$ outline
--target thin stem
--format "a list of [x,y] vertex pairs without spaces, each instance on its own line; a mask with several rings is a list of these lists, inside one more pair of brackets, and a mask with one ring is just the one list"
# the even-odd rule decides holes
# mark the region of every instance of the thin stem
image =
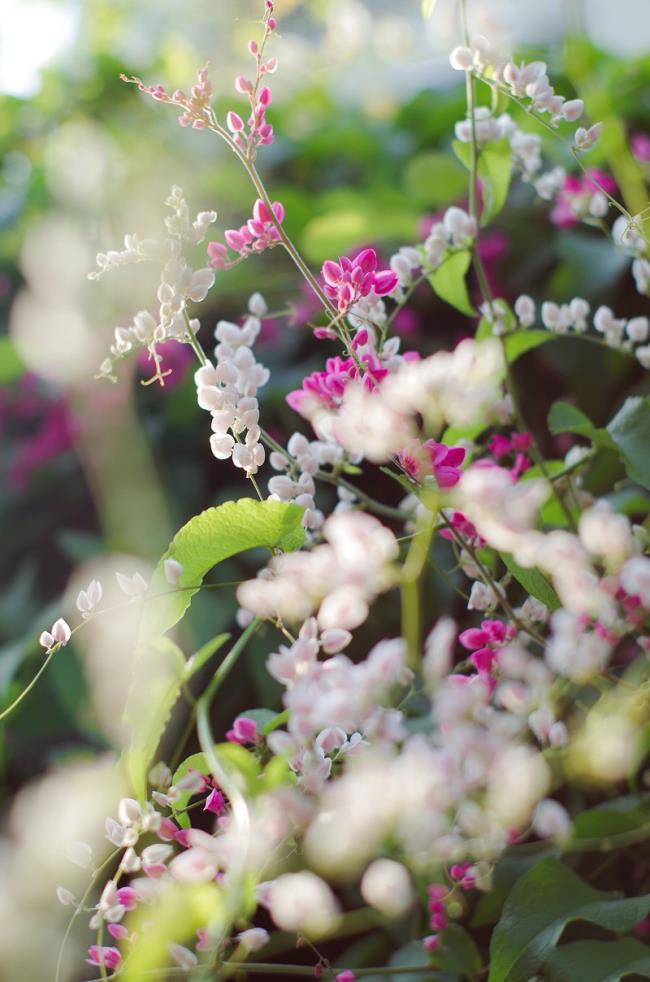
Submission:
[[188,330],[188,341],[193,349],[202,367],[204,367],[208,364],[208,360],[200,345],[197,340],[193,330],[192,330],[188,313],[186,308],[183,309],[183,314]]
[[57,959],[54,982],[59,982],[65,948],[73,926],[76,919],[83,910],[84,905],[96,882],[98,875],[108,866],[113,862],[121,850],[118,848],[112,852],[102,864],[93,872],[91,880],[88,886],[79,901],[74,913],[71,918],[62,939]]
[[51,648],[44,662],[32,680],[14,701],[0,713],[0,722],[12,713],[29,693],[36,684],[47,668],[54,655],[59,651],[62,645],[58,644]]

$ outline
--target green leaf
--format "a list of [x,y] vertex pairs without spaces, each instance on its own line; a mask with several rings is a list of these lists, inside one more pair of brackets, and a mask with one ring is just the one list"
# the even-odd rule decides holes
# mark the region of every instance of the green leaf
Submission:
[[565,432],[571,432],[587,438],[596,446],[606,449],[618,450],[617,446],[607,430],[596,427],[582,411],[571,404],[561,401],[556,401],[551,407],[548,418],[549,431],[554,435]]
[[541,330],[516,330],[504,336],[504,343],[507,360],[511,363],[515,361],[525,353],[541,345],[553,340],[553,336],[550,332]]
[[444,930],[440,936],[440,944],[435,953],[434,959],[437,968],[472,978],[480,972],[482,965],[482,959],[481,954],[474,940],[468,932],[458,924],[450,923]]
[[573,841],[578,843],[582,840],[604,840],[611,836],[634,831],[647,825],[649,820],[649,813],[643,810],[643,806],[648,804],[647,795],[645,799],[634,796],[627,796],[622,798],[615,799],[607,804],[583,811],[576,816],[573,825]]
[[542,602],[551,611],[557,610],[561,606],[561,602],[554,588],[544,575],[534,568],[528,569],[521,567],[510,554],[500,553],[501,558],[509,571],[528,593]]
[[558,857],[562,854],[557,844],[546,841],[529,843],[508,848],[498,861],[494,871],[492,887],[489,892],[483,894],[479,897],[470,922],[471,927],[482,927],[496,923],[500,916],[504,904],[516,882],[530,869],[542,859],[550,856]]
[[[491,142],[479,150],[478,163],[478,175],[482,183],[483,207],[480,224],[484,226],[490,223],[502,209],[507,199],[512,172],[512,152],[508,139],[504,138],[497,141]],[[454,153],[469,171],[471,165],[472,148],[470,144],[453,141]]]
[[410,159],[404,170],[404,184],[407,195],[412,199],[425,206],[440,207],[447,205],[465,192],[467,181],[466,175],[450,155],[439,151],[429,151],[418,154]]
[[146,796],[146,782],[148,769],[181,690],[185,677],[186,662],[182,652],[170,638],[162,637],[150,643],[140,651],[134,665],[134,677],[124,714],[124,720],[131,729],[130,744],[124,755],[124,765],[136,795],[143,801]]
[[188,659],[185,665],[185,669],[184,676],[186,681],[199,671],[207,662],[230,638],[230,634],[226,633],[222,633],[209,640]]
[[650,489],[650,397],[629,397],[620,410],[607,426],[607,431],[622,455],[627,472],[631,479],[646,488]]
[[586,921],[618,933],[628,931],[650,911],[650,895],[628,898],[594,889],[559,861],[549,858],[537,864],[518,881],[505,904],[501,917],[493,933],[490,946],[491,962],[488,982],[526,982],[548,958],[568,923],[577,920]]
[[21,377],[26,370],[25,366],[10,337],[6,336],[0,337],[0,384],[6,384],[14,381]]
[[469,298],[465,277],[471,263],[471,254],[469,250],[464,249],[451,253],[429,276],[429,281],[436,294],[443,300],[463,313],[469,316],[475,316],[476,312]]
[[576,982],[583,979],[592,982],[616,982],[628,975],[639,975],[650,978],[650,947],[635,939],[627,938],[615,941],[580,941],[562,946],[554,950],[545,965],[545,977],[551,982]]
[[[301,524],[303,509],[297,505],[273,501],[260,502],[249,498],[243,498],[206,510],[193,518],[179,530],[154,571],[142,618],[141,637],[147,638],[163,634],[175,625],[182,617],[209,570],[222,561],[245,550],[261,547],[289,551],[299,548],[304,542],[305,534]],[[183,568],[177,590],[171,590],[164,575],[164,561],[170,558],[177,560]]]

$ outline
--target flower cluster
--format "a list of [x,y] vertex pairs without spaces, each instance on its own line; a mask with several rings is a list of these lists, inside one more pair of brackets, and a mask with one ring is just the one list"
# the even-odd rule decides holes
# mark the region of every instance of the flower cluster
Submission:
[[374,249],[365,249],[352,260],[343,256],[338,263],[328,259],[322,266],[322,273],[325,295],[335,303],[339,313],[345,313],[350,306],[373,293],[377,298],[391,293],[398,284],[397,274],[391,270],[378,270],[377,256]]
[[258,146],[272,145],[274,137],[273,127],[266,119],[266,112],[272,100],[271,90],[266,86],[261,86],[261,80],[278,69],[278,60],[274,57],[264,60],[264,54],[267,42],[277,25],[273,12],[273,3],[269,2],[265,4],[264,31],[261,43],[251,39],[248,44],[248,50],[255,60],[256,71],[254,81],[241,75],[236,78],[235,85],[236,91],[241,94],[247,96],[250,106],[250,115],[246,124],[236,112],[230,111],[227,115],[226,123],[236,147],[246,154],[248,159],[253,160]]
[[215,349],[215,364],[205,363],[195,374],[198,405],[212,415],[212,434],[210,444],[213,455],[220,460],[232,459],[235,466],[244,470],[248,476],[255,474],[264,461],[265,453],[261,438],[257,392],[269,380],[269,371],[256,361],[252,347],[261,327],[259,318],[250,313],[241,326],[223,320],[218,323],[214,333],[218,343]]
[[167,236],[164,240],[141,240],[135,235],[125,235],[125,250],[97,254],[98,271],[88,275],[95,280],[108,271],[119,266],[147,261],[161,264],[161,274],[158,295],[159,306],[156,317],[147,310],[138,311],[129,327],[116,327],[114,342],[110,349],[110,357],[105,359],[100,366],[100,376],[113,379],[113,362],[137,347],[145,347],[156,365],[155,377],[164,385],[164,377],[160,371],[156,345],[169,339],[186,340],[198,331],[200,321],[188,318],[187,309],[189,303],[203,301],[214,282],[215,274],[210,268],[193,269],[187,257],[187,251],[204,240],[210,225],[216,221],[216,212],[200,212],[194,221],[190,220],[189,210],[180,187],[174,186],[166,203],[172,212],[165,220]]
[[[281,202],[274,202],[270,209],[261,199],[257,199],[254,205],[252,218],[238,229],[226,230],[224,234],[226,244],[216,241],[209,242],[207,248],[210,266],[215,269],[227,269],[253,253],[259,253],[278,244],[282,240],[278,225],[283,222],[285,211]],[[237,254],[237,258],[228,259],[228,248]]]

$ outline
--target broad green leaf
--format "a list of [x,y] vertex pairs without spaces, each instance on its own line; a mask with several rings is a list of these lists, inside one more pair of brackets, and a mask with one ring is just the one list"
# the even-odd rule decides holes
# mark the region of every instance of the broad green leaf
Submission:
[[561,605],[559,597],[551,584],[544,575],[534,568],[528,569],[520,566],[509,553],[500,553],[501,559],[515,579],[521,584],[528,593],[542,602],[551,611],[557,610]]
[[647,825],[650,818],[648,811],[648,797],[628,796],[616,799],[603,805],[583,811],[576,816],[573,825],[573,841],[579,844],[580,840],[603,839],[623,833],[635,831]]
[[596,427],[581,410],[569,403],[559,401],[552,404],[548,417],[549,431],[554,435],[565,432],[571,432],[589,439],[595,446],[607,449],[618,450],[617,446],[607,430]]
[[288,762],[285,758],[276,756],[271,759],[266,766],[262,775],[263,789],[266,793],[278,787],[284,786],[295,783],[297,779]]
[[444,259],[438,268],[429,275],[429,281],[436,294],[443,300],[463,313],[469,316],[475,316],[476,312],[470,301],[465,278],[471,263],[471,251],[464,249],[452,253]]
[[529,843],[508,848],[497,863],[494,872],[492,886],[489,892],[480,895],[470,922],[470,927],[481,927],[497,923],[504,904],[517,881],[543,858],[552,857],[559,858],[561,851],[557,844],[546,841]]
[[480,972],[482,965],[482,959],[481,954],[474,940],[468,932],[458,924],[450,923],[440,935],[440,946],[436,950],[434,958],[436,967],[447,972],[453,972],[472,978]]
[[223,895],[219,887],[213,883],[185,885],[171,880],[153,904],[139,905],[133,913],[127,917],[127,926],[138,938],[138,943],[132,946],[119,977],[124,982],[140,982],[156,970],[174,967],[168,948],[170,942],[181,944],[193,944],[197,929],[208,925],[229,930],[223,919]]
[[631,479],[646,488],[650,488],[650,397],[629,397],[620,410],[607,426],[607,431],[622,455],[627,472]]
[[131,730],[130,744],[124,755],[124,766],[136,795],[143,801],[146,796],[146,780],[149,767],[178,697],[185,678],[186,661],[179,647],[169,638],[161,637],[143,647],[139,652],[134,667],[134,677],[124,714],[124,720]]
[[550,332],[541,330],[516,330],[504,336],[504,343],[507,360],[512,363],[524,354],[533,349],[553,340],[553,336]]
[[485,431],[491,424],[486,418],[470,427],[450,426],[443,433],[441,438],[442,442],[449,446],[452,446],[462,439],[468,439],[473,441]]
[[10,337],[3,335],[0,339],[0,384],[6,384],[12,382],[21,377],[26,370],[25,366]]
[[263,790],[260,780],[261,767],[259,762],[253,753],[237,743],[226,742],[219,744],[215,747],[220,762],[239,778],[244,792],[251,796],[255,796]]
[[409,197],[421,204],[436,207],[441,207],[454,201],[466,191],[467,176],[450,155],[439,151],[428,151],[418,154],[410,159],[404,170],[404,182],[405,190]]
[[[500,140],[491,142],[480,149],[478,159],[478,175],[482,184],[483,211],[481,217],[481,225],[485,226],[490,223],[502,209],[507,199],[512,172],[512,152],[508,139],[504,138]],[[469,170],[471,166],[471,145],[454,140],[453,145],[454,152],[458,158]]]
[[[540,517],[544,525],[567,527],[569,523],[566,512],[560,503],[556,495],[552,494],[540,508]],[[563,460],[545,460],[544,465],[547,476],[552,477],[565,469],[566,465]],[[525,481],[546,476],[538,465],[534,465],[522,474],[521,480]],[[565,494],[564,499],[565,504],[575,521],[579,519],[579,510],[576,506],[572,496]]]
[[[154,571],[143,614],[141,636],[145,639],[163,634],[174,626],[182,617],[209,570],[227,558],[249,549],[261,547],[291,551],[303,545],[305,535],[301,523],[303,509],[297,505],[273,501],[258,502],[247,497],[208,509],[191,519],[176,535]],[[174,558],[182,565],[183,571],[177,589],[171,589],[164,575],[164,560]]]
[[230,634],[222,633],[211,639],[199,648],[186,662],[184,675],[186,681],[199,671],[208,661],[230,638]]
[[594,889],[559,861],[550,858],[543,860],[520,878],[506,902],[500,919],[493,933],[490,946],[491,960],[488,982],[526,982],[548,958],[568,923],[576,920],[585,921],[618,933],[629,931],[650,909],[650,895],[628,898]]
[[635,975],[650,977],[650,947],[635,939],[628,938],[615,941],[579,941],[562,946],[553,950],[545,965],[545,978],[552,982],[576,982],[581,979],[590,982],[617,982],[626,976]]

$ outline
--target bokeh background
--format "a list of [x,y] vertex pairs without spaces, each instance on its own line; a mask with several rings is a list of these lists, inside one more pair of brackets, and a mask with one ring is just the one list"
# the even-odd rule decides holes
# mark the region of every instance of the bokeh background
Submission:
[[[160,236],[170,184],[182,186],[193,210],[215,209],[220,213],[215,235],[246,220],[255,196],[246,176],[215,136],[178,127],[174,109],[153,102],[119,80],[120,71],[187,90],[198,66],[210,61],[217,113],[241,108],[231,80],[249,67],[245,42],[258,31],[259,3],[250,0],[4,0],[0,22],[0,467],[1,579],[0,606],[0,701],[6,705],[36,672],[43,657],[36,640],[95,574],[110,584],[114,570],[146,572],[182,522],[211,504],[251,492],[235,470],[210,456],[206,415],[196,406],[189,349],[171,343],[164,357],[174,372],[165,390],[140,385],[149,367],[140,359],[122,362],[116,386],[93,379],[117,324],[129,324],[135,310],[155,304],[155,277],[143,267],[116,271],[97,283],[87,281],[97,251],[120,246],[124,232]],[[419,0],[277,0],[279,72],[272,78],[275,145],[264,150],[258,164],[273,197],[285,203],[287,228],[313,266],[361,245],[374,245],[386,259],[394,248],[421,240],[434,214],[465,196],[466,176],[450,151],[454,123],[465,115],[463,86],[448,64],[448,51],[461,40],[456,0],[440,0],[426,20]],[[65,839],[95,840],[101,858],[103,815],[112,813],[119,793],[109,766],[121,747],[121,703],[129,678],[129,624],[103,621],[84,641],[66,648],[0,735],[0,808],[5,816],[0,894],[0,956],[10,979],[29,981],[50,966],[69,911],[55,907],[54,887],[87,881],[87,872],[62,867],[59,844]],[[583,96],[591,120],[604,119],[607,134],[588,162],[612,173],[631,212],[646,206],[650,153],[650,7],[648,0],[469,0],[471,27],[526,57],[544,57],[558,91]],[[548,206],[516,182],[507,209],[484,238],[484,257],[495,292],[512,300],[521,292],[562,301],[578,294],[627,316],[647,312],[633,289],[628,263],[595,228],[556,228],[548,220]],[[270,309],[256,354],[273,372],[262,398],[265,425],[281,440],[299,427],[283,396],[326,356],[304,323],[314,311],[288,259],[277,250],[218,277],[215,288],[199,311],[206,350],[217,319],[238,319],[254,289],[263,292]],[[534,351],[517,363],[526,416],[549,452],[543,421],[553,398],[574,397],[597,422],[610,418],[624,391],[650,392],[642,372],[622,356],[570,341]],[[405,344],[427,352],[454,344],[472,327],[423,287],[395,325]],[[276,705],[278,696],[263,668],[263,655],[274,643],[260,636],[218,710],[217,730],[250,705]],[[233,589],[222,588],[198,596],[181,639],[186,652],[234,622]],[[427,617],[453,603],[452,595],[433,572]],[[236,581],[254,570],[254,556],[222,566],[214,581]],[[393,616],[389,602],[366,630],[368,644]],[[544,147],[549,163],[571,164],[560,143]],[[396,495],[370,478],[372,493]],[[35,930],[44,941],[37,951],[29,942]],[[183,721],[180,717],[169,733],[170,748]]]

